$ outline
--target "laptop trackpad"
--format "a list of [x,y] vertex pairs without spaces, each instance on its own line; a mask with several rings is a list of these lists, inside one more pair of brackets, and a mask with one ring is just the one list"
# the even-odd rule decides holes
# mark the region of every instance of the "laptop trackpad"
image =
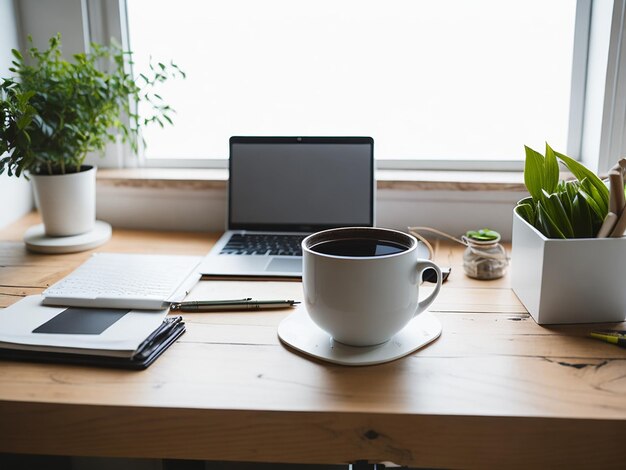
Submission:
[[302,259],[300,258],[295,259],[283,258],[273,258],[266,268],[265,270],[269,272],[291,272],[296,273],[302,271]]

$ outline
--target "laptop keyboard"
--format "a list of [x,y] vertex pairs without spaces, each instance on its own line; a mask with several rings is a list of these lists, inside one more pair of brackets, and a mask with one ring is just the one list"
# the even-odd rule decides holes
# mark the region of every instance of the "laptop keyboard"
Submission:
[[306,235],[255,234],[233,234],[220,253],[220,254],[241,255],[270,255],[293,256],[302,256],[301,243]]

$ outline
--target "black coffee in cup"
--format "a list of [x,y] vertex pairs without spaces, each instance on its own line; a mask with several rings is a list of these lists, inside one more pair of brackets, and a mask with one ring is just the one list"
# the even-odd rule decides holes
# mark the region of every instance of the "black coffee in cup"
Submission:
[[408,247],[399,243],[385,240],[379,240],[371,238],[347,238],[343,239],[339,239],[322,241],[310,247],[312,251],[322,254],[338,256],[355,257],[371,257],[391,255],[407,251]]

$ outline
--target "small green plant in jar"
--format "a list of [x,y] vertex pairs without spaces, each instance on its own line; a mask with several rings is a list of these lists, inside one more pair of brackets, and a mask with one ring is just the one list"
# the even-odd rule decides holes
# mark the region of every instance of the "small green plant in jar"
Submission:
[[482,280],[488,280],[500,278],[505,274],[508,263],[508,257],[504,248],[499,242],[501,238],[499,233],[485,227],[484,229],[467,231],[463,239],[467,247],[464,253],[463,260],[464,272],[470,277]]

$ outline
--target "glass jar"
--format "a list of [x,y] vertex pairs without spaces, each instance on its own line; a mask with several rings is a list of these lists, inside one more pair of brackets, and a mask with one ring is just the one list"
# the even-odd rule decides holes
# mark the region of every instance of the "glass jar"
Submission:
[[466,275],[472,278],[483,280],[488,280],[500,278],[505,274],[508,263],[508,257],[506,251],[503,246],[499,243],[501,237],[487,241],[480,241],[465,237],[462,238],[466,242],[467,246],[463,256],[463,264]]

